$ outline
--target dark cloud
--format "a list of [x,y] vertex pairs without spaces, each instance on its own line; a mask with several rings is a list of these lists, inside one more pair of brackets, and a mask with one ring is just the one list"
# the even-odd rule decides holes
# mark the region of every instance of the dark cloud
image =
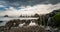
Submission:
[[17,1],[24,2],[32,1],[38,3],[36,2],[40,3],[45,1],[49,1],[51,3],[56,4],[54,3],[59,3],[60,1],[60,0],[5,0],[3,1],[15,2],[19,2]]
[[60,3],[60,0],[51,0],[50,2],[50,0],[48,1],[52,4],[55,4]]
[[6,1],[13,2],[20,1],[24,2],[31,1],[38,1],[42,2],[43,1],[47,1],[45,0],[4,0]]
[[9,3],[7,4],[15,7],[23,6],[21,5],[27,6],[28,5],[32,6],[38,4],[39,4],[44,1],[47,1],[45,0],[5,0],[5,2]]
[[24,6],[29,6],[27,5],[32,6],[39,4],[55,4],[60,2],[60,0],[2,0],[6,2],[6,4],[7,4],[14,7],[18,7],[23,5]]

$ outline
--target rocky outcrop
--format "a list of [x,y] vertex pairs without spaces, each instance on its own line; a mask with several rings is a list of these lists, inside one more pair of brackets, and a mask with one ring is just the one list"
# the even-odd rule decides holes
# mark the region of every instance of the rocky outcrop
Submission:
[[3,21],[0,21],[1,24]]
[[47,32],[44,28],[37,26],[31,26],[27,27],[24,27],[12,28],[8,31],[10,32]]
[[8,17],[8,15],[4,15],[4,17]]

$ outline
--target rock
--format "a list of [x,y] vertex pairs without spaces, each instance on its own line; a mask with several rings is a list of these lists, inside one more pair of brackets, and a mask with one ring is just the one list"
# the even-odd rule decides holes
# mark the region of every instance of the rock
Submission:
[[38,26],[27,26],[29,27],[25,27],[13,28],[8,31],[10,32],[47,32],[45,29]]
[[3,16],[6,17],[8,17],[8,15]]

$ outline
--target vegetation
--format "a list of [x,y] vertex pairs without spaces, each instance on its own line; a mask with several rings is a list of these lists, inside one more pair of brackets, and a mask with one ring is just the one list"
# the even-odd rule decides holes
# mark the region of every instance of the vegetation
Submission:
[[58,13],[53,17],[54,21],[58,27],[59,25],[60,27],[60,12]]

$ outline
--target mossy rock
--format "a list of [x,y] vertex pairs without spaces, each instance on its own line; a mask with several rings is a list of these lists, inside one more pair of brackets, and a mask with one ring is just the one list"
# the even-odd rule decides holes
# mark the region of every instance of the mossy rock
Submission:
[[54,16],[53,15],[54,22],[58,25],[60,25],[60,12],[58,13]]

